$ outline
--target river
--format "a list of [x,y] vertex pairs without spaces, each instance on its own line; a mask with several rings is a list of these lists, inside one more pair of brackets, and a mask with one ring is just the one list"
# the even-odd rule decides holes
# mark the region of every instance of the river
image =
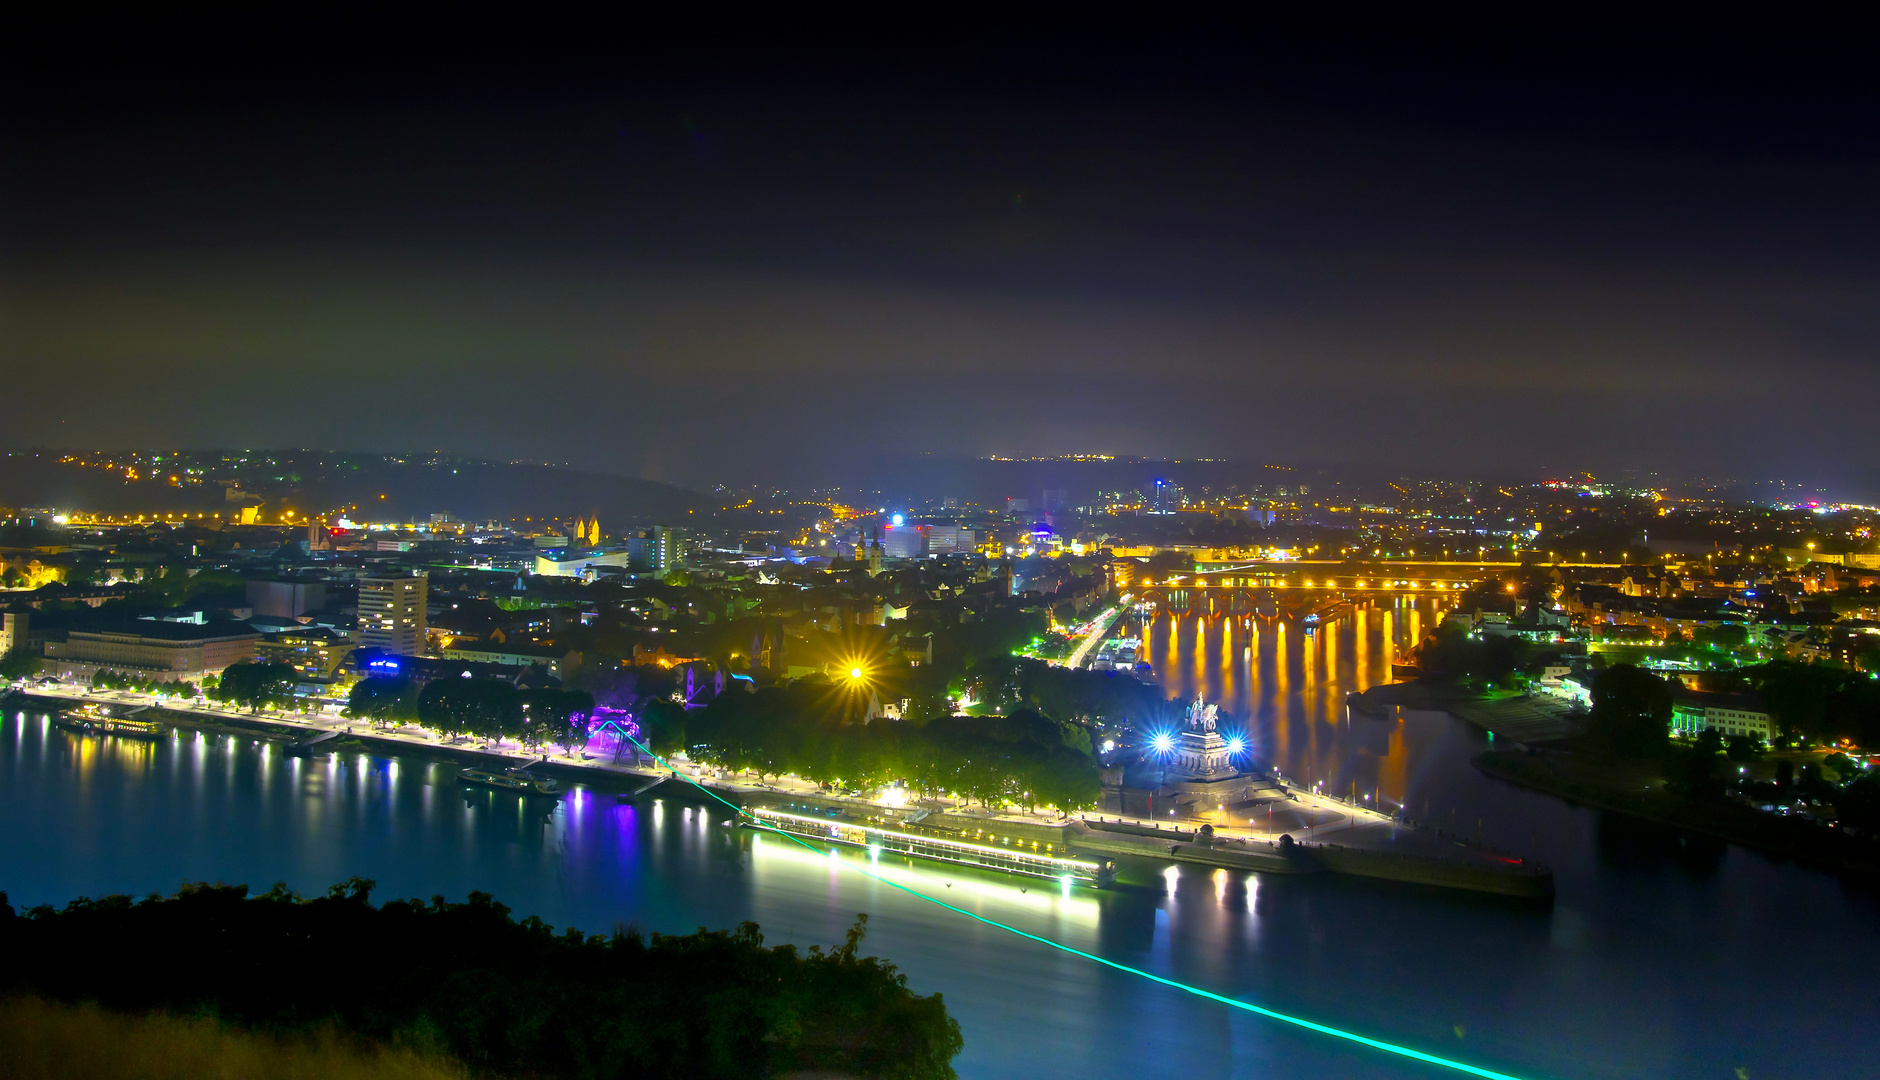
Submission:
[[[987,917],[1188,983],[1319,1021],[1535,1080],[1577,1077],[1845,1077],[1874,1074],[1880,1055],[1880,1011],[1870,990],[1880,963],[1880,907],[1872,893],[1822,874],[1721,845],[1689,843],[1481,778],[1467,764],[1483,736],[1445,714],[1411,713],[1400,722],[1345,718],[1342,697],[1388,672],[1389,642],[1410,634],[1410,611],[1399,605],[1357,613],[1311,635],[1270,622],[1161,616],[1145,628],[1149,658],[1172,693],[1204,689],[1289,773],[1375,794],[1549,862],[1557,870],[1558,902],[1543,909],[1379,884],[1171,870],[1165,890],[1078,891],[1068,897],[1006,879],[928,867],[890,870],[899,879]],[[112,893],[171,892],[183,881],[277,882],[311,893],[355,874],[379,881],[379,898],[489,891],[520,913],[597,932],[628,921],[671,933],[758,921],[770,942],[836,943],[857,912],[870,913],[867,949],[896,961],[918,992],[941,991],[966,1033],[962,1077],[1379,1077],[1459,1075],[1239,1012],[973,922],[778,840],[722,828],[724,814],[669,797],[626,805],[580,790],[552,805],[457,786],[452,768],[416,758],[351,753],[296,760],[249,738],[184,734],[152,744],[66,734],[36,712],[11,712],[0,725],[0,880],[16,906]]]

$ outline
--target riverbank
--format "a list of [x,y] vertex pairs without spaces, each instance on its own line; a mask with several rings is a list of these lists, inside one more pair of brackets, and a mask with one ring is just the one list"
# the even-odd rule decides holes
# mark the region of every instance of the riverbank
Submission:
[[1880,880],[1880,845],[1800,818],[1784,817],[1724,800],[1696,802],[1666,791],[1654,764],[1633,762],[1610,762],[1584,754],[1489,751],[1473,759],[1474,766],[1486,775],[1583,805],[1832,869],[1861,878]]
[[[577,761],[559,760],[553,755],[474,745],[472,741],[453,743],[407,729],[378,730],[368,725],[325,716],[295,719],[206,708],[178,708],[166,705],[150,705],[145,715],[191,730],[242,736],[261,736],[285,746],[311,736],[333,731],[338,737],[320,744],[319,753],[360,750],[419,757],[465,767],[477,766],[503,769],[531,763],[535,770],[566,781],[582,783],[602,791],[628,791],[640,789],[646,781],[666,774],[648,764],[636,765],[587,759]],[[38,691],[18,695],[18,699],[48,711],[89,702],[124,703],[66,693]]]
[[[1351,820],[1342,826],[1344,842],[1332,843],[1222,830],[1207,844],[1171,828],[1165,840],[1159,823],[1138,822],[1133,830],[1089,826],[1086,818],[1041,819],[1034,815],[991,811],[938,802],[927,803],[924,827],[971,842],[1013,843],[1015,838],[1083,855],[1199,865],[1216,869],[1289,874],[1324,873],[1540,900],[1553,896],[1552,873],[1545,868],[1500,852],[1484,851],[1400,825],[1387,816],[1308,791],[1296,791],[1294,801],[1333,809]],[[382,731],[341,719],[321,718],[308,722],[219,710],[152,707],[150,712],[184,728],[291,741],[333,730],[341,735],[321,745],[321,752],[365,751],[425,757],[454,765],[505,768],[529,762],[537,772],[606,792],[624,793],[642,790],[648,781],[673,774],[653,767],[588,759],[576,760],[438,741],[427,734],[408,730]],[[810,806],[856,819],[898,821],[913,812],[864,799],[821,792],[809,784],[760,783],[715,776],[693,767],[683,774],[689,782],[669,780],[659,788],[661,796],[706,803],[716,796],[735,805]],[[47,709],[98,699],[36,691],[26,697]]]
[[[832,825],[892,829],[1006,850],[1110,861],[1119,864],[1119,873],[1127,881],[1130,862],[1163,867],[1173,864],[1266,874],[1343,876],[1534,901],[1550,900],[1554,891],[1553,873],[1542,865],[1453,839],[1403,827],[1375,845],[1298,842],[1287,836],[1275,841],[1227,834],[1204,835],[1195,828],[1160,828],[1123,819],[1075,817],[1053,822],[1014,820],[950,810],[890,810],[837,799],[795,796],[787,800],[755,800],[760,804],[827,817]],[[864,847],[868,839],[858,833],[851,842]]]
[[1545,695],[1498,694],[1487,696],[1471,693],[1443,684],[1414,681],[1381,684],[1348,696],[1347,705],[1355,712],[1378,718],[1390,718],[1396,708],[1446,712],[1487,731],[1493,736],[1531,745],[1559,744],[1582,733],[1580,723],[1565,700]]

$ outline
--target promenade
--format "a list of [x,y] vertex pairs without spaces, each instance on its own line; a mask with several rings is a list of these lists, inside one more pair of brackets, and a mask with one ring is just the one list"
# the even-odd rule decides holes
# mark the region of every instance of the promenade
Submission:
[[[24,694],[45,701],[50,709],[74,701],[161,708],[171,714],[200,717],[211,722],[237,721],[267,726],[294,740],[324,731],[347,735],[385,747],[482,755],[509,766],[544,761],[560,766],[631,779],[647,779],[662,771],[629,749],[625,759],[616,763],[612,755],[554,749],[531,750],[509,740],[490,741],[464,736],[448,738],[415,724],[382,727],[329,712],[308,713],[267,709],[255,711],[217,704],[186,706],[131,691],[95,691],[80,685],[57,684],[51,687],[25,689]],[[1294,789],[1297,803],[1276,807],[1274,813],[1244,826],[1216,828],[1219,834],[1269,842],[1286,832],[1304,839],[1394,826],[1387,815],[1306,790]],[[758,778],[750,774],[728,773],[689,761],[682,753],[669,759],[680,772],[716,790],[750,796],[777,795],[818,799],[865,808],[899,809],[904,805],[824,790],[820,785],[791,777]],[[922,798],[922,806],[979,820],[1044,823],[1099,816],[985,807],[961,799]],[[1200,823],[1103,815],[1107,821],[1132,823],[1147,828],[1180,826],[1191,829]]]
[[[1282,782],[1267,805],[1244,821],[1215,825],[1211,841],[1200,841],[1200,821],[1100,813],[994,808],[952,798],[920,798],[917,804],[844,794],[793,777],[760,778],[716,770],[674,755],[672,769],[738,804],[783,800],[811,803],[860,817],[928,811],[930,823],[963,830],[997,828],[1035,837],[1051,836],[1073,848],[1105,854],[1264,872],[1329,872],[1520,895],[1539,895],[1510,872],[1542,873],[1520,859],[1413,828],[1378,810]],[[324,731],[350,736],[386,752],[402,750],[477,760],[498,767],[547,762],[565,779],[628,789],[665,772],[629,751],[623,761],[582,751],[532,750],[510,741],[443,736],[416,725],[378,727],[329,712],[250,711],[223,705],[179,705],[147,694],[57,684],[22,690],[51,709],[78,702],[152,707],[210,724],[260,726],[293,741]],[[1288,836],[1293,854],[1284,853]]]

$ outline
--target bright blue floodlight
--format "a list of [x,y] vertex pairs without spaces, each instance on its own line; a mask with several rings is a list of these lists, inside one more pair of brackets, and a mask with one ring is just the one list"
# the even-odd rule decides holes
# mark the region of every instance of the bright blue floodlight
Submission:
[[898,527],[904,525],[904,516],[898,513],[891,516],[891,525]]
[[1238,737],[1227,739],[1226,747],[1229,754],[1233,755],[1237,755],[1243,752],[1247,748],[1244,740]]
[[1165,754],[1172,750],[1174,743],[1173,737],[1165,732],[1152,737],[1151,745],[1156,752]]

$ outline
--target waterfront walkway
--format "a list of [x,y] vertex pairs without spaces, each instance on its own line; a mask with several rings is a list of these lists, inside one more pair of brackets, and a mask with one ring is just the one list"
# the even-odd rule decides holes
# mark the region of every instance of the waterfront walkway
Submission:
[[[1244,819],[1215,825],[1215,847],[1211,852],[1191,843],[1203,821],[1089,813],[1062,814],[1052,811],[976,806],[962,799],[921,798],[917,805],[954,826],[1020,826],[1033,829],[1083,825],[1119,840],[1118,853],[1133,845],[1136,854],[1218,864],[1221,852],[1275,852],[1286,835],[1304,850],[1362,852],[1423,860],[1478,859],[1481,852],[1463,850],[1454,838],[1444,839],[1409,827],[1383,812],[1289,784]],[[413,724],[383,729],[329,712],[308,714],[275,710],[245,711],[228,705],[182,706],[139,693],[58,686],[24,690],[52,708],[74,701],[155,707],[210,723],[259,724],[295,741],[323,731],[352,736],[384,750],[440,752],[492,759],[497,768],[544,761],[574,773],[587,772],[626,788],[665,773],[649,763],[592,756],[580,751],[530,751],[515,743],[464,738],[447,739]],[[761,780],[748,774],[727,774],[675,756],[673,768],[704,786],[741,802],[799,798],[865,815],[912,810],[907,804],[844,794],[790,776]],[[1148,844],[1130,844],[1104,826],[1146,831]]]

